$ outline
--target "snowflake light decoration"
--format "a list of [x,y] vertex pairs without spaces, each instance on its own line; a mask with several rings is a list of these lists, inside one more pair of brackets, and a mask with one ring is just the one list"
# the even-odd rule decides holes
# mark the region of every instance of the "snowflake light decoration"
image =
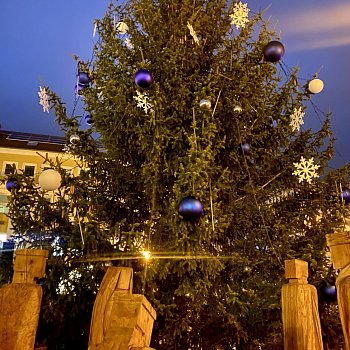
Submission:
[[290,117],[290,125],[292,129],[293,132],[296,132],[300,130],[301,125],[305,124],[304,123],[303,116],[304,118],[305,113],[302,109],[302,107],[297,108],[294,108],[292,115]]
[[236,26],[237,29],[241,28],[240,27],[244,28],[247,22],[248,23],[249,22],[248,15],[250,9],[248,8],[246,3],[244,4],[240,1],[239,3],[235,3],[234,6],[233,12],[230,16],[232,20],[231,24]]
[[199,39],[195,31],[194,30],[192,25],[191,25],[188,21],[187,26],[190,32],[190,34],[197,45],[199,45]]
[[137,92],[137,96],[132,97],[137,101],[137,107],[142,108],[147,115],[148,113],[148,112],[153,110],[153,106],[152,105],[149,101],[149,97],[147,95],[143,94],[138,91],[135,92]]
[[312,179],[315,178],[319,177],[317,171],[320,166],[316,164],[314,164],[314,160],[313,157],[308,160],[307,160],[302,156],[299,163],[293,163],[296,169],[292,174],[298,177],[298,180],[300,184],[304,180],[310,184]]
[[43,107],[43,111],[49,113],[49,107],[50,109],[49,101],[49,97],[48,97],[46,89],[39,86],[40,89],[38,93],[40,100],[39,102],[42,107]]

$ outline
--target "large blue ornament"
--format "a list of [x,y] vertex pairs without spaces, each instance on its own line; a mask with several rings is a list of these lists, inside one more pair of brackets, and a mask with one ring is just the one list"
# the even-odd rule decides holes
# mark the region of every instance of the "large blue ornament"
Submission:
[[178,210],[180,215],[182,216],[184,220],[193,221],[197,220],[198,219],[202,216],[203,212],[203,206],[201,202],[194,197],[193,196],[189,196],[184,198],[180,202]]
[[135,74],[135,84],[139,87],[144,89],[148,89],[151,85],[153,81],[153,78],[151,73],[146,69],[139,69]]
[[282,43],[278,41],[270,41],[263,49],[264,58],[268,61],[271,62],[278,62],[283,56],[285,51],[284,47]]
[[345,204],[349,204],[350,202],[350,189],[346,188],[344,188],[340,195],[340,199],[343,201],[344,201]]
[[321,287],[320,291],[322,299],[327,302],[333,302],[337,301],[337,293],[335,285],[330,285],[326,283],[323,283],[323,284]]
[[78,75],[78,83],[81,84],[86,85],[90,83],[90,79],[88,73],[84,72],[79,72]]
[[94,122],[92,117],[88,114],[88,115],[85,116],[85,121],[87,125],[92,125],[93,123]]
[[5,185],[7,190],[10,191],[13,189],[17,188],[18,184],[16,180],[12,178],[9,178],[6,183],[6,185]]

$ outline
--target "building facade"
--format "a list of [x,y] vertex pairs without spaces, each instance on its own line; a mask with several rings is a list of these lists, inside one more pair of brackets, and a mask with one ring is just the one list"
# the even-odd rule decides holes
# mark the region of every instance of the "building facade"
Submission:
[[[80,170],[72,156],[64,151],[65,145],[65,141],[64,137],[9,131],[0,130],[0,166],[2,178],[5,178],[14,171],[23,172],[29,176],[33,176],[38,181],[39,174],[45,169],[50,167],[45,161],[46,157],[53,160],[59,159],[62,163],[62,167],[70,171],[74,174],[78,174]],[[5,184],[0,186],[0,249],[3,243],[11,237],[11,223],[9,219],[6,215],[8,211],[7,206],[8,199],[11,194],[6,188]]]

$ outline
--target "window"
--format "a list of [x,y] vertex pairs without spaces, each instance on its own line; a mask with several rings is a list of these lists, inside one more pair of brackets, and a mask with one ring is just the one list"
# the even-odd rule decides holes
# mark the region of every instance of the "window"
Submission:
[[18,165],[18,162],[11,162],[7,161],[3,163],[3,167],[2,172],[3,175],[10,175],[14,173],[15,173],[16,170]]
[[26,176],[34,176],[35,174],[36,169],[36,165],[34,164],[26,164],[26,162],[23,166],[23,171]]

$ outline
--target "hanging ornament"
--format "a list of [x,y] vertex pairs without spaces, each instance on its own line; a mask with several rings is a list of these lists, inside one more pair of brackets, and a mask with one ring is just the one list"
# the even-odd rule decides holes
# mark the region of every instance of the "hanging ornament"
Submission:
[[80,137],[76,134],[74,134],[70,136],[70,142],[71,144],[75,144],[79,143],[80,139]]
[[323,90],[324,86],[324,84],[322,80],[317,78],[313,79],[308,83],[308,89],[310,93],[315,94],[319,93]]
[[207,99],[202,99],[199,104],[200,107],[203,108],[207,109],[211,109],[211,101]]
[[301,156],[300,161],[293,164],[295,168],[295,170],[292,174],[298,177],[298,182],[300,183],[304,181],[304,180],[310,184],[312,183],[312,179],[314,178],[318,178],[319,177],[318,172],[317,172],[320,166],[314,163],[314,158],[312,157],[308,160]]
[[151,85],[153,81],[153,78],[150,72],[146,69],[139,69],[135,74],[135,82],[137,86],[144,89],[148,89]]
[[237,104],[234,108],[234,112],[241,113],[242,111],[242,107],[238,105]]
[[293,132],[297,132],[300,131],[300,127],[304,124],[304,120],[303,119],[305,115],[305,113],[302,107],[296,108],[296,106],[293,110],[293,112],[290,117],[290,125]]
[[250,10],[247,6],[247,4],[243,4],[241,1],[238,3],[234,4],[233,14],[230,14],[231,20],[232,18],[231,24],[236,26],[237,29],[242,28],[244,28],[247,22],[248,23],[249,22],[248,15],[248,14]]
[[321,297],[324,301],[329,302],[333,302],[337,301],[337,295],[336,286],[333,284],[329,284],[325,282],[324,282],[321,287],[320,290]]
[[42,88],[40,85],[39,89],[40,89],[38,93],[40,100],[39,102],[42,107],[43,107],[43,111],[49,113],[50,106],[49,101],[49,96],[48,96],[46,88]]
[[59,172],[53,169],[48,169],[43,171],[40,175],[38,180],[39,184],[39,185],[43,190],[48,191],[55,190],[59,188],[61,184],[61,176]]
[[124,22],[120,21],[122,22],[118,22],[116,26],[116,30],[118,33],[123,35],[127,33],[129,29],[128,25]]
[[188,21],[187,26],[190,32],[190,34],[192,37],[195,43],[198,45],[200,44],[199,39],[192,25],[191,25]]
[[81,84],[86,85],[90,83],[90,81],[89,74],[86,72],[79,72],[78,75],[78,83]]
[[184,220],[193,221],[197,220],[198,219],[202,216],[203,212],[203,206],[201,202],[194,197],[192,196],[187,196],[189,197],[184,197],[181,201],[178,209],[179,213],[183,218]]
[[7,190],[10,191],[13,189],[17,188],[18,184],[16,180],[12,178],[9,178],[6,183],[6,185],[5,185]]
[[84,118],[87,125],[89,125],[89,126],[93,124],[94,123],[93,119],[90,115],[86,115]]
[[284,47],[282,43],[278,41],[270,41],[263,49],[264,58],[268,61],[271,62],[278,62],[283,56],[285,51]]
[[250,147],[249,143],[241,143],[239,149],[241,154],[247,155],[250,151]]
[[340,195],[340,199],[343,201],[344,201],[345,204],[349,204],[350,202],[350,189],[346,188],[344,188],[341,193]]
[[137,96],[133,96],[133,97],[137,102],[137,107],[141,108],[147,115],[148,113],[153,111],[153,106],[149,101],[149,96],[146,95],[148,94],[144,94],[136,90]]

